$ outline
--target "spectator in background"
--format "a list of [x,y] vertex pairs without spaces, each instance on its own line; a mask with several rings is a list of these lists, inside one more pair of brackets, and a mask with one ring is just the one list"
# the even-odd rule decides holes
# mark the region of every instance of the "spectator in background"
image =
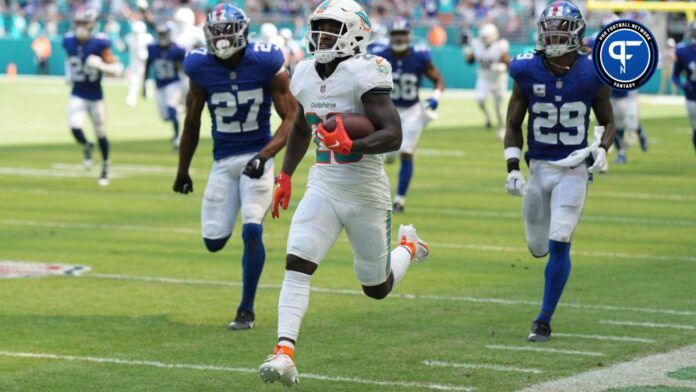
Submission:
[[51,44],[48,38],[43,33],[36,38],[32,41],[31,47],[35,57],[35,62],[37,65],[37,73],[40,75],[50,75],[49,65],[49,61],[51,56],[52,51]]
[[439,1],[437,0],[423,0],[423,6],[425,15],[429,18],[433,18],[437,17],[438,13],[439,5]]
[[19,39],[23,37],[26,31],[27,23],[25,18],[23,9],[18,6],[17,2],[12,5],[13,10],[10,17],[10,32],[9,36],[14,39]]
[[672,83],[671,78],[673,71],[673,66],[676,59],[676,41],[672,38],[668,38],[664,52],[660,53],[661,82],[660,85],[659,94],[666,94],[668,86],[671,94],[673,95],[677,93],[677,87]]

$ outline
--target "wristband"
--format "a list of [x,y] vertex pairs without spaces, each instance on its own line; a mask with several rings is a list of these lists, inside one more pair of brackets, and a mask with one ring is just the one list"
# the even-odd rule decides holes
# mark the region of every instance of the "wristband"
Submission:
[[511,159],[516,159],[519,161],[521,158],[521,149],[517,147],[506,147],[504,151],[504,159],[507,161]]
[[434,89],[431,97],[437,101],[439,101],[441,98],[443,91],[438,89]]

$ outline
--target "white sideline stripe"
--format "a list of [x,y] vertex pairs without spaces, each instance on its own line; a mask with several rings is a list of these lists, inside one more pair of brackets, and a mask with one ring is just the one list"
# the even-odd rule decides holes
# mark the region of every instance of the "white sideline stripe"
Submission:
[[465,151],[457,150],[436,149],[428,148],[422,148],[418,150],[418,156],[445,157],[465,157],[466,155]]
[[564,378],[545,382],[531,386],[521,392],[597,392],[634,387],[657,386],[688,388],[696,388],[696,381],[682,380],[670,378],[667,374],[682,368],[696,366],[696,345],[691,345],[668,352],[635,359],[596,370],[589,371]]
[[665,201],[696,201],[696,196],[680,194],[659,194],[647,193],[625,192],[605,191],[600,192],[592,192],[592,197],[596,196],[613,198],[628,199],[656,200]]
[[[15,175],[33,177],[44,177],[67,178],[97,178],[96,174],[82,169],[79,171],[69,171],[37,168],[17,167],[0,167],[0,175]],[[110,177],[118,179],[124,177],[123,175],[115,174]]]
[[602,324],[614,325],[627,326],[633,326],[651,328],[666,328],[686,330],[696,330],[696,327],[692,325],[682,324],[657,323],[649,322],[637,322],[633,321],[613,320],[600,320],[599,323]]
[[[676,226],[683,226],[687,227],[696,226],[696,220],[678,219],[665,219],[641,218],[622,216],[583,215],[581,219],[584,221],[608,223],[633,224],[659,225]],[[522,216],[521,212],[507,212],[488,210],[469,210],[440,208],[418,207],[410,207],[408,212],[442,215],[450,215],[472,217],[477,217],[503,219],[512,219],[521,220]]]
[[516,346],[494,345],[486,345],[485,347],[488,349],[498,350],[521,351],[525,351],[540,352],[561,354],[568,355],[591,356],[602,356],[605,354],[598,352],[580,351],[572,350],[568,350],[549,348],[536,347],[526,346]]
[[631,337],[627,336],[616,336],[594,335],[583,334],[565,333],[553,333],[553,337],[563,337],[584,339],[606,341],[630,342],[647,343],[656,343],[656,340],[652,339]]
[[[230,367],[210,365],[167,363],[158,361],[140,360],[130,360],[115,358],[109,358],[85,356],[59,355],[54,354],[34,353],[0,351],[0,356],[20,358],[42,359],[46,359],[100,363],[135,366],[144,366],[169,369],[180,369],[229,372],[252,374],[258,373],[257,369],[250,368]],[[454,385],[423,382],[410,382],[379,380],[373,380],[349,377],[323,375],[307,373],[301,373],[301,378],[337,382],[356,383],[360,384],[386,386],[392,386],[406,388],[419,388],[449,391],[473,391],[474,389],[470,387]]]
[[[176,168],[169,166],[147,165],[123,164],[113,164],[111,167],[112,171],[118,173],[129,172],[134,173],[157,174],[176,174]],[[77,164],[61,163],[52,163],[52,169],[71,171],[75,171],[84,170],[81,165]],[[195,173],[195,170],[191,171]]]
[[[122,280],[176,284],[190,284],[235,287],[241,287],[241,282],[230,282],[214,280],[196,279],[187,279],[164,277],[155,277],[97,273],[90,273],[79,277]],[[423,295],[392,293],[388,297],[415,300],[453,301],[479,303],[485,303],[514,306],[520,305],[539,306],[539,301],[510,300],[497,298],[490,298],[455,296]],[[696,311],[685,311],[681,310],[628,307],[567,303],[563,302],[558,306],[579,309],[583,309],[653,313],[686,316],[696,315]],[[361,291],[348,289],[337,289],[317,287],[311,287],[311,291],[335,294],[354,295],[361,296],[365,294]],[[270,289],[281,289],[279,284],[259,284],[259,288]]]
[[[0,224],[8,225],[62,228],[92,229],[134,231],[191,234],[200,234],[200,230],[186,228],[152,227],[137,225],[106,224],[79,222],[62,222],[8,219],[0,220]],[[601,257],[622,258],[635,260],[637,259],[661,261],[679,261],[696,262],[696,256],[664,255],[651,255],[611,252],[575,251],[571,251],[571,255],[577,255],[593,257]],[[485,245],[456,243],[458,244],[432,242],[431,245],[437,247],[453,249],[463,249],[500,252],[509,253],[528,253],[527,249],[520,247],[508,247]]]
[[525,368],[513,367],[491,364],[462,363],[458,363],[433,360],[426,360],[421,363],[426,366],[459,368],[474,369],[481,369],[508,372],[515,372],[539,374],[543,373],[543,371],[535,368]]

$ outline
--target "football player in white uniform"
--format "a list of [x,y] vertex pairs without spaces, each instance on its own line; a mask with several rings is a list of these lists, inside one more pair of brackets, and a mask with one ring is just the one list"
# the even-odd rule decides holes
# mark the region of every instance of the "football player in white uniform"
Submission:
[[498,30],[494,24],[485,24],[480,29],[478,38],[473,39],[470,46],[465,45],[463,49],[467,63],[478,62],[477,77],[475,91],[475,98],[486,119],[486,129],[492,128],[490,117],[485,105],[485,100],[492,94],[497,124],[500,130],[498,135],[501,139],[505,131],[502,116],[502,102],[507,90],[507,82],[506,71],[511,59],[509,53],[509,44],[507,40],[499,38]]
[[125,39],[129,52],[129,61],[128,65],[129,83],[128,91],[126,101],[127,105],[132,107],[136,106],[139,92],[143,82],[143,77],[146,60],[148,56],[148,52],[147,48],[154,40],[151,34],[148,33],[146,24],[140,20],[136,20],[131,23],[131,32],[127,35]]
[[[403,277],[410,263],[426,260],[429,250],[427,244],[419,239],[412,225],[402,226],[399,231],[400,245],[391,251],[391,205],[389,183],[383,165],[383,153],[399,149],[402,139],[399,115],[389,95],[393,85],[390,64],[382,58],[365,53],[371,28],[368,16],[359,4],[352,0],[325,0],[308,18],[307,49],[314,56],[299,63],[291,82],[291,91],[300,105],[295,125],[289,136],[287,148],[273,203],[273,216],[278,217],[279,207],[288,208],[291,192],[291,177],[312,141],[317,144],[316,163],[310,171],[307,189],[293,217],[287,246],[286,271],[280,294],[278,310],[278,346],[259,369],[260,376],[265,383],[279,381],[289,386],[300,381],[294,361],[294,350],[302,319],[308,307],[311,277],[344,228],[353,250],[355,272],[366,296],[383,300]],[[365,138],[350,141],[339,116],[335,131],[329,133],[324,130],[323,121],[333,113],[358,113],[367,116],[377,130]]]

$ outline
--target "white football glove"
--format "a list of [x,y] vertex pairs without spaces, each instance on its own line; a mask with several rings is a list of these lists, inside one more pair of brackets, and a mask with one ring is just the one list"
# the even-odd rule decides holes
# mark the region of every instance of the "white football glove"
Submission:
[[596,171],[600,171],[606,164],[606,151],[603,147],[599,147],[593,152],[594,160],[594,164],[588,168],[588,173],[593,173]]
[[524,196],[526,191],[526,182],[522,174],[519,170],[512,170],[508,175],[506,182],[506,187],[509,194],[515,196]]

